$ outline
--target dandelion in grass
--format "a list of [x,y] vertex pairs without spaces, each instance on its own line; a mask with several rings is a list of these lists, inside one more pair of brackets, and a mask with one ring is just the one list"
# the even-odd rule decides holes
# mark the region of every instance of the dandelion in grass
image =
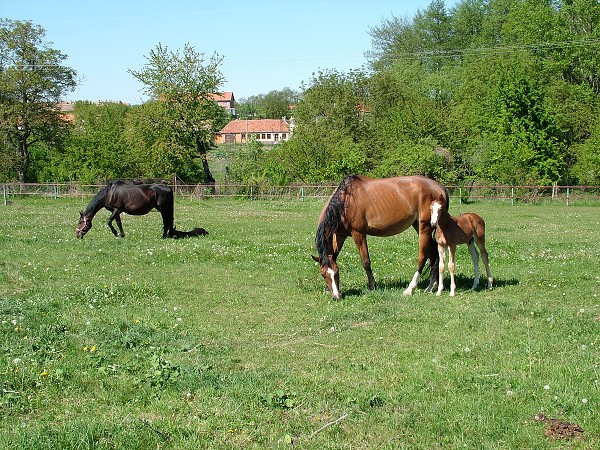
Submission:
[[587,404],[588,403],[588,399],[587,398],[583,398],[582,401],[583,404]]
[[550,386],[549,385],[545,385],[544,388],[545,391],[549,391],[550,390]]

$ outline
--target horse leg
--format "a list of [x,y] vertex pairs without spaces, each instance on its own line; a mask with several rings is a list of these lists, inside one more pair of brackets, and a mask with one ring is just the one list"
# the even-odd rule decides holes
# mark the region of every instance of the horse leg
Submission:
[[474,279],[472,289],[473,290],[477,289],[479,284],[479,269],[478,265],[479,261],[479,255],[475,246],[474,239],[472,239],[468,244],[468,248],[471,254],[474,268]]
[[488,280],[487,288],[490,290],[493,289],[493,280],[490,269],[489,262],[488,253],[485,247],[484,239],[477,239],[477,245],[481,253],[481,257],[484,263]]
[[[431,234],[431,228],[428,226],[424,226],[419,231],[419,248],[418,263],[417,270],[414,275],[406,290],[404,291],[404,295],[412,295],[413,291],[417,287],[419,278],[424,266],[427,260],[428,256],[429,247],[433,241]],[[417,229],[417,225],[413,225],[416,229]]]
[[161,213],[162,218],[163,222],[163,233],[162,238],[173,237],[172,228],[173,230],[173,224],[167,213],[164,211],[160,211]]
[[433,292],[435,289],[438,282],[439,272],[439,252],[436,241],[432,238],[428,245],[429,245],[429,251],[428,251],[430,263],[431,271],[430,278],[430,282],[428,286],[425,290],[425,292]]
[[445,266],[446,253],[447,245],[438,244],[439,264],[438,263],[439,271],[438,269],[439,274],[438,287],[437,291],[436,296],[440,296],[443,290],[443,282]]
[[454,296],[456,287],[454,272],[455,272],[455,264],[456,244],[449,246],[449,261],[448,266],[450,274],[451,283],[450,286],[450,296]]
[[[120,211],[117,209],[115,209],[110,216],[107,223],[113,234],[117,237],[124,237],[124,234],[120,217]],[[120,236],[117,232],[117,231],[112,224],[113,220],[116,220],[118,226],[120,231]]]
[[119,229],[119,235],[121,238],[125,237],[125,234],[123,229],[122,222],[120,216],[120,212],[115,218],[115,220]]
[[377,286],[372,272],[371,267],[370,259],[367,242],[366,235],[358,232],[354,231],[351,233],[361,258],[362,264],[367,275],[368,281],[368,285],[369,289],[373,289]]

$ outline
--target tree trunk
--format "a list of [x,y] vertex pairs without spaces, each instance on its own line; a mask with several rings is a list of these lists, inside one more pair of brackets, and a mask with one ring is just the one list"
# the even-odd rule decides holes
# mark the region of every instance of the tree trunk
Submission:
[[18,169],[18,178],[20,183],[24,183],[27,182],[27,172],[29,164],[29,156],[27,140],[25,139],[19,144],[19,155],[21,160]]
[[201,158],[203,167],[204,179],[204,183],[206,184],[215,185],[215,180],[212,175],[209,168],[207,157],[208,144],[206,142],[198,141],[197,144],[197,148]]

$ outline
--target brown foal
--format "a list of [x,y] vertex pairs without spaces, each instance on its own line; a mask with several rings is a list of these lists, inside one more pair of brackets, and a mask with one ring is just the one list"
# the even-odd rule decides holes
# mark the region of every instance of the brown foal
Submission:
[[487,288],[492,290],[493,280],[489,266],[488,253],[485,247],[485,222],[479,215],[472,213],[465,213],[453,218],[439,201],[431,201],[431,224],[435,229],[435,239],[438,245],[439,259],[439,276],[438,289],[436,295],[440,296],[443,289],[443,282],[446,251],[448,247],[450,251],[448,267],[451,279],[450,296],[454,296],[456,286],[454,278],[456,246],[460,244],[467,244],[472,257],[474,268],[474,281],[472,289],[476,289],[479,284],[479,255],[475,246],[479,248],[486,270],[488,281]]

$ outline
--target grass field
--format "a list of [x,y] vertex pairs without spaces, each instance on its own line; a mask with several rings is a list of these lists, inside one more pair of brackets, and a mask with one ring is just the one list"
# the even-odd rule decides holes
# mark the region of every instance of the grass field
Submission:
[[[496,288],[471,292],[472,263],[463,245],[457,256],[458,295],[437,297],[419,290],[412,298],[401,295],[415,270],[417,239],[412,229],[394,238],[370,239],[372,265],[380,287],[370,292],[354,244],[348,241],[339,259],[343,300],[331,302],[311,255],[321,201],[176,200],[175,219],[178,229],[207,228],[210,236],[178,240],[162,240],[160,214],[124,218],[125,239],[115,239],[105,224],[109,212],[100,212],[85,240],[75,239],[75,224],[88,199],[16,198],[11,206],[0,206],[0,449],[135,449],[270,448],[335,449],[459,448],[486,449],[600,448],[600,275],[599,206],[454,205],[452,212],[475,211],[486,219],[491,266]],[[552,418],[567,422],[576,437],[568,441],[552,438]]]

